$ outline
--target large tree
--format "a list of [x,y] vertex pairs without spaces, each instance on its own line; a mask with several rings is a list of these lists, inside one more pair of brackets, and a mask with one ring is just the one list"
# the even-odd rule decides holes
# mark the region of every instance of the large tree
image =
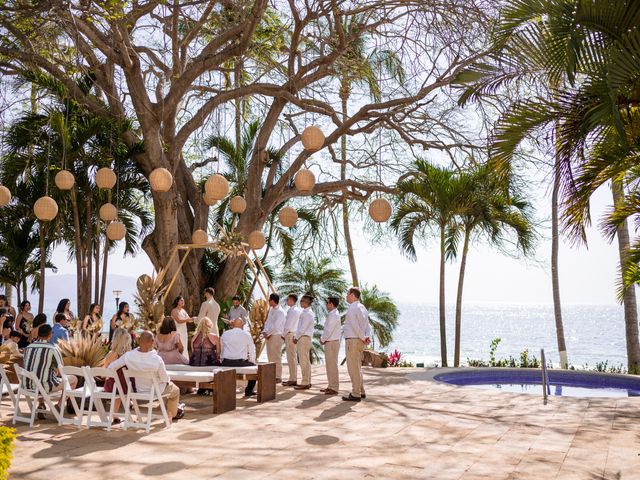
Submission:
[[[311,153],[297,147],[299,132],[313,121],[325,130],[324,148],[329,148],[342,137],[369,133],[380,126],[423,148],[442,147],[442,141],[419,134],[413,118],[434,112],[435,96],[455,78],[458,72],[479,57],[477,50],[484,26],[484,6],[482,1],[367,0],[360,2],[334,0],[309,3],[274,1],[287,40],[262,75],[250,75],[246,83],[223,88],[228,63],[242,57],[244,72],[264,70],[258,59],[245,54],[255,48],[261,37],[256,34],[270,5],[267,0],[229,2],[196,0],[185,4],[175,1],[72,2],[55,0],[44,2],[5,2],[0,10],[0,66],[4,75],[18,74],[27,69],[41,70],[60,80],[69,95],[94,113],[119,119],[136,116],[136,127],[122,135],[130,147],[143,140],[145,149],[135,159],[147,177],[155,168],[166,167],[174,174],[174,185],[168,193],[152,193],[156,228],[143,240],[143,248],[156,268],[164,267],[174,246],[190,242],[192,230],[207,227],[208,209],[202,198],[199,180],[203,172],[190,170],[187,152],[215,115],[236,100],[249,98],[263,120],[252,155],[244,194],[248,204],[235,229],[244,235],[262,227],[275,207],[302,194],[290,182],[294,175],[309,159]],[[337,61],[361,35],[374,35],[380,39],[379,47],[396,50],[404,64],[408,80],[400,87],[384,92],[380,101],[363,104],[345,119],[335,108],[328,92]],[[367,198],[372,191],[386,189],[377,182],[340,180],[328,174],[316,184],[312,195],[327,195],[338,192],[350,198]],[[173,293],[182,292],[194,303],[203,283],[199,253],[189,256],[175,284]],[[215,285],[219,296],[233,295],[245,269],[243,257],[227,258]],[[294,154],[288,166],[264,164],[260,153],[271,145]],[[87,92],[76,87],[78,72],[92,76],[94,88]],[[285,110],[291,134],[289,141],[280,141]],[[343,27],[356,15],[361,27],[349,33]],[[179,257],[168,266],[169,275],[177,271]],[[340,160],[333,158],[334,166],[339,168]]]

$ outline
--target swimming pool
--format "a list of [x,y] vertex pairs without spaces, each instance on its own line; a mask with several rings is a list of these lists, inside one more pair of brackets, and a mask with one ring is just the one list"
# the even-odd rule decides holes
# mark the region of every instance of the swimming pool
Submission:
[[[549,370],[550,395],[580,397],[623,397],[640,396],[640,376],[606,374],[591,372],[582,372],[567,370],[553,370]],[[437,381],[455,385],[486,389],[490,389],[517,393],[542,394],[541,373],[539,369],[469,368],[450,371],[438,374],[432,378]]]

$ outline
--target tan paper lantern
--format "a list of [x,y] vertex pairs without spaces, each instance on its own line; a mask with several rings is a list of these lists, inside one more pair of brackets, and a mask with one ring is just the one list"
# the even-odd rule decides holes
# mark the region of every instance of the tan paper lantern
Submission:
[[247,205],[245,199],[241,196],[234,196],[230,201],[230,210],[234,213],[238,214],[242,214],[245,210]]
[[126,234],[126,229],[125,225],[121,222],[116,220],[109,223],[106,230],[106,234],[109,240],[116,241],[122,240]]
[[390,218],[392,212],[392,208],[390,204],[386,199],[382,198],[378,198],[371,202],[369,206],[369,214],[371,218],[375,221],[380,223],[385,222]]
[[208,235],[205,231],[201,229],[198,229],[193,232],[192,237],[192,243],[195,244],[205,244],[209,243],[209,240]]
[[210,206],[213,206],[218,200],[212,195],[208,192],[205,191],[203,195],[203,199],[206,204]]
[[4,206],[8,205],[11,200],[12,196],[10,191],[6,186],[2,185],[0,185],[0,207],[4,207]]
[[96,185],[101,189],[111,189],[116,185],[117,179],[115,172],[112,169],[105,167],[99,169],[96,173],[95,180]]
[[248,237],[248,243],[250,248],[254,250],[258,250],[264,247],[266,243],[265,235],[261,231],[257,230],[250,233]]
[[56,216],[58,212],[58,206],[55,200],[49,196],[45,196],[40,198],[35,202],[34,207],[34,212],[37,218],[43,222],[47,222],[53,220]]
[[216,174],[209,177],[205,183],[205,190],[207,194],[209,194],[210,198],[217,200],[221,200],[226,197],[229,192],[229,183],[225,177],[219,174]]
[[296,223],[298,219],[298,215],[297,211],[293,208],[288,206],[281,209],[279,216],[279,220],[281,224],[285,227],[289,228],[293,227]]
[[301,139],[304,149],[310,152],[315,152],[321,149],[325,141],[325,137],[322,131],[319,127],[313,125],[306,128],[301,135]]
[[75,183],[75,179],[74,175],[70,172],[66,170],[62,170],[57,173],[54,180],[56,185],[59,190],[67,191],[72,189]]
[[173,177],[171,173],[168,169],[164,168],[155,168],[149,176],[149,182],[152,190],[158,192],[165,192],[169,191],[173,183]]
[[100,207],[99,211],[99,215],[100,219],[106,222],[110,222],[116,220],[118,215],[117,214],[117,209],[114,205],[110,203],[106,203]]
[[300,169],[296,174],[294,180],[295,185],[300,191],[305,192],[312,192],[315,185],[315,175],[310,170],[306,169]]

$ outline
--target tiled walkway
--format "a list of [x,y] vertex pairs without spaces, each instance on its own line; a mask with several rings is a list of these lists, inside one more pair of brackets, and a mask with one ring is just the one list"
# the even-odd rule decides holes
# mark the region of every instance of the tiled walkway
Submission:
[[[39,422],[32,430],[21,424],[10,479],[68,480],[93,478],[130,479],[146,478],[237,479],[349,479],[360,478],[461,480],[482,479],[589,479],[640,479],[640,398],[610,399],[583,399],[552,397],[545,407],[539,397],[448,386],[418,379],[424,376],[415,369],[365,369],[368,399],[358,404],[342,402],[339,397],[322,396],[317,389],[326,386],[323,368],[314,368],[313,389],[301,392],[278,387],[278,400],[261,405],[240,399],[237,411],[215,416],[211,415],[209,397],[186,396],[187,416],[169,429],[156,428],[149,434],[129,431],[60,427],[50,421]],[[347,370],[341,369],[342,390],[347,391]]]

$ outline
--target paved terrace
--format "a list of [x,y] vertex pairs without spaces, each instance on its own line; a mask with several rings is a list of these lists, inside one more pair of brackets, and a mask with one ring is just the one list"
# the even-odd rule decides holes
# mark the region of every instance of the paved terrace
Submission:
[[[254,479],[331,479],[364,478],[461,480],[499,479],[640,479],[640,398],[610,399],[551,398],[546,407],[538,396],[495,392],[438,384],[424,380],[424,369],[365,369],[368,399],[358,404],[319,394],[317,388],[326,386],[323,367],[314,367],[314,389],[300,392],[278,387],[277,401],[259,405],[253,400],[239,400],[237,410],[214,417],[210,412],[210,397],[186,396],[187,416],[169,429],[155,428],[148,434],[130,431],[59,427],[50,420],[40,421],[32,430],[21,424],[10,479],[71,479],[102,478],[131,479],[151,478]],[[341,366],[341,387],[346,392],[348,375]]]

